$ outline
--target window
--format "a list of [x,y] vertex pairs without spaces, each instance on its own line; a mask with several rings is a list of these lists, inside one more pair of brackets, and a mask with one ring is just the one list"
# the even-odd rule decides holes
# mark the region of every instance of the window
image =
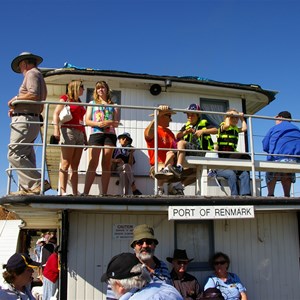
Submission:
[[186,249],[188,256],[195,259],[189,264],[189,269],[195,271],[206,270],[210,270],[209,259],[213,255],[214,251],[213,234],[213,221],[206,221],[179,221],[175,223],[175,248],[182,249]]
[[[229,101],[227,100],[216,99],[200,98],[200,104],[201,110],[207,111],[220,112],[226,112],[229,108]],[[223,121],[223,115],[211,114],[203,114],[203,118],[207,120],[213,125],[218,128],[220,123]]]

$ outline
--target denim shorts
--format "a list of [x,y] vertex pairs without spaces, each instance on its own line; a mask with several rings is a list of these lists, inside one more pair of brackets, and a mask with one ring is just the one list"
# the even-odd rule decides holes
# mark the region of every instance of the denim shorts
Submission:
[[[185,148],[185,149],[189,150],[187,149],[196,150],[200,150],[198,145],[195,144],[190,142],[187,142]],[[186,155],[187,156],[205,156],[205,152],[198,152],[194,151],[188,152],[187,150]]]
[[[266,183],[268,183],[272,181],[276,176],[277,180],[277,181],[281,181],[281,178],[284,176],[290,176],[292,184],[296,182],[296,178],[295,173],[291,173],[273,172],[266,172]],[[297,159],[289,158],[283,158],[285,159],[275,160],[278,162],[290,162],[297,163],[298,161]]]

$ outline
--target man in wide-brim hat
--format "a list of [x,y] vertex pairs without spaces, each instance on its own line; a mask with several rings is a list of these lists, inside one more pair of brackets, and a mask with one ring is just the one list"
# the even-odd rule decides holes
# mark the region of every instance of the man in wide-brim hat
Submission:
[[[19,191],[11,194],[17,195],[36,194],[40,194],[42,189],[41,184],[41,174],[36,169],[36,165],[34,147],[33,143],[37,137],[40,131],[40,127],[41,113],[43,109],[41,102],[45,100],[47,96],[47,88],[42,74],[37,67],[43,60],[42,57],[29,52],[23,52],[12,60],[11,67],[14,72],[23,74],[24,79],[19,89],[19,93],[8,101],[9,115],[12,119],[11,133],[10,138],[10,144],[8,154],[8,159],[12,167],[17,169],[19,180]],[[44,184],[44,191],[50,189],[51,187],[47,180]],[[24,103],[16,103],[16,100],[22,100]],[[32,145],[25,145],[22,143],[27,143]]]
[[195,299],[200,296],[201,290],[200,286],[196,278],[190,274],[186,272],[188,264],[194,259],[192,258],[188,258],[186,250],[179,249],[175,249],[174,252],[173,257],[167,257],[166,260],[172,264],[173,268],[171,272],[171,276],[173,283],[174,287],[180,292],[184,299],[191,299],[189,300]]
[[[169,171],[168,167],[175,163],[176,155],[177,144],[175,136],[173,132],[168,128],[172,119],[172,115],[177,114],[167,105],[159,105],[157,112],[157,127],[155,129],[154,118],[146,128],[144,132],[145,140],[147,144],[150,166],[150,177],[158,179],[158,194],[160,195],[164,194],[164,183],[169,183],[169,187],[171,187],[170,183],[174,181],[174,175]],[[155,134],[157,130],[158,142],[158,148],[162,148],[158,152],[157,158],[155,156],[155,152],[153,149],[155,145]],[[155,173],[155,167],[156,158],[158,165],[158,171],[160,172]],[[154,116],[154,114],[150,114],[150,116]],[[167,150],[163,150],[164,147]],[[173,151],[169,149],[175,149]]]

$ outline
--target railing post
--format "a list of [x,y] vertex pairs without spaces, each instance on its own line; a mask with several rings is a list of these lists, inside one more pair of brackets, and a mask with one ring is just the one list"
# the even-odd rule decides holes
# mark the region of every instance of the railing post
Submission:
[[47,138],[48,125],[49,115],[49,105],[50,104],[46,103],[44,105],[45,110],[44,119],[44,126],[43,137],[42,154],[41,173],[41,189],[40,193],[41,195],[44,194],[44,187],[45,175],[46,157]]
[[252,192],[254,197],[256,197],[257,196],[256,185],[255,165],[254,148],[253,135],[253,131],[252,118],[253,117],[249,116],[249,124],[250,142],[250,147],[251,159],[252,177],[252,187],[253,191]]
[[[154,168],[155,175],[158,171],[158,129],[157,131],[158,125],[158,112],[156,108],[154,111],[154,149],[155,147],[154,152],[155,162]],[[154,189],[155,195],[157,195],[158,189],[158,181],[155,177],[154,182]]]

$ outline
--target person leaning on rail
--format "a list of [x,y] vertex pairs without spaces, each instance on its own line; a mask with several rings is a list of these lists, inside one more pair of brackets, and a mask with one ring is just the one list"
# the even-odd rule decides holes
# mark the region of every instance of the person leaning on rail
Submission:
[[[68,85],[68,89],[67,94],[62,95],[60,98],[60,103],[56,107],[53,114],[54,136],[62,145],[87,145],[87,140],[83,118],[87,110],[83,106],[71,104],[81,102],[80,95],[81,97],[85,88],[81,80],[73,80]],[[68,172],[70,167],[70,179],[73,195],[78,195],[78,168],[82,154],[83,148],[79,147],[61,147],[61,160],[59,172],[60,190],[60,195],[67,195],[66,190],[68,178]],[[59,115],[67,102],[68,104],[73,118],[70,121],[60,124]]]
[[[33,144],[39,134],[41,125],[36,122],[40,122],[40,118],[43,107],[42,101],[46,100],[47,94],[47,88],[42,74],[37,67],[43,60],[40,56],[27,52],[23,52],[14,58],[11,64],[12,70],[17,73],[22,73],[24,77],[23,81],[19,89],[19,94],[8,101],[9,110],[8,114],[11,119],[10,143],[8,153],[8,160],[12,167],[15,168],[19,178],[19,191],[12,193],[14,195],[40,194],[42,189],[41,182],[41,174],[36,169],[36,157]],[[43,192],[51,189],[49,182],[45,180],[43,188]],[[29,103],[22,103],[14,104],[14,100],[24,100]],[[37,101],[41,105],[32,104]],[[31,145],[23,145],[28,142]]]
[[[154,120],[151,121],[144,131],[144,137],[147,144],[150,166],[150,177],[158,179],[158,195],[164,195],[164,184],[168,183],[168,193],[174,195],[184,195],[184,185],[187,185],[196,180],[192,169],[188,169],[183,176],[179,179],[172,173],[170,168],[175,165],[176,161],[177,147],[177,142],[174,133],[168,128],[172,119],[172,115],[177,114],[168,105],[160,105],[158,108],[157,122],[158,122],[157,130],[158,140],[158,148],[175,149],[173,150],[158,150],[158,154],[157,158],[158,162],[158,172],[155,174],[155,151],[149,148],[154,148],[155,142],[155,135]],[[171,182],[177,183],[174,187]],[[149,115],[153,117],[153,114]]]
[[[270,154],[276,154],[274,155],[267,155],[267,161],[293,162],[298,163],[300,162],[299,156],[300,154],[300,129],[289,121],[289,119],[292,119],[291,113],[287,111],[281,111],[276,117],[276,125],[271,128],[270,129],[264,138],[262,143],[264,151]],[[290,197],[291,183],[295,183],[296,179],[295,173],[286,173],[266,172],[266,180],[268,191],[268,196],[274,197],[275,186],[277,181],[281,181],[281,182],[285,197]],[[292,155],[297,155],[298,157],[292,157]],[[281,154],[281,156],[275,155],[277,154]],[[283,156],[285,155],[291,155],[289,156]]]

